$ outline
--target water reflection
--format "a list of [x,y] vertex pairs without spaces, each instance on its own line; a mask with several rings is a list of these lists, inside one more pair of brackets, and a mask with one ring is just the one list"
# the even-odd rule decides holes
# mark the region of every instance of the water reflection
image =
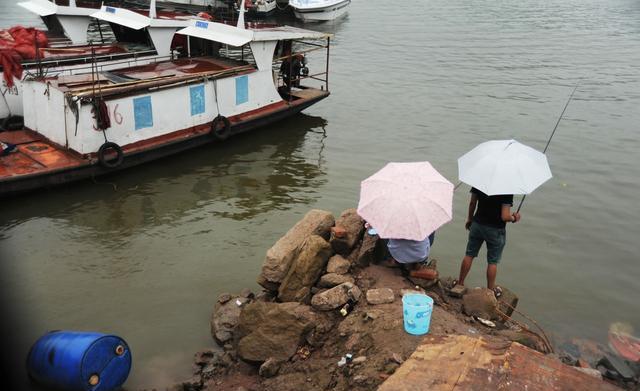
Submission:
[[[126,171],[115,175],[47,191],[43,191],[4,201],[5,210],[0,221],[0,238],[10,238],[12,230],[28,222],[33,222],[45,231],[53,230],[73,241],[124,249],[131,245],[131,235],[142,233],[161,238],[167,229],[188,222],[195,222],[212,218],[244,221],[274,210],[286,210],[297,204],[309,204],[317,198],[319,189],[326,181],[323,154],[326,120],[320,117],[302,114],[272,126],[236,137],[223,144],[208,146]],[[108,265],[115,270],[107,273],[108,277],[140,271],[140,257],[133,260],[124,255],[119,266],[117,256]],[[98,265],[107,265],[101,261],[94,263],[83,260],[78,267],[90,270]],[[207,233],[206,229],[195,233]]]
[[[63,217],[71,225],[91,227],[106,233],[125,233],[141,226],[165,223],[167,218],[174,220],[193,208],[219,203],[220,207],[212,211],[214,215],[243,220],[272,209],[286,209],[293,203],[308,203],[314,198],[313,191],[307,192],[306,188],[315,188],[325,182],[322,154],[327,121],[322,118],[302,114],[264,130],[235,137],[225,144],[209,146],[132,169],[114,176],[103,177],[62,188],[36,193],[5,201],[8,213],[3,216],[5,229],[31,217],[41,216],[44,211],[50,217]],[[44,204],[42,200],[60,204],[53,210]],[[167,199],[172,193],[178,199]]]

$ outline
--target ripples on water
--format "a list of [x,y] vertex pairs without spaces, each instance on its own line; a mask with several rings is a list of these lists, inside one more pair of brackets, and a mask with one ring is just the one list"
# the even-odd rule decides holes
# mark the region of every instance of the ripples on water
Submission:
[[[548,151],[554,178],[526,199],[522,223],[508,228],[508,242],[498,280],[521,295],[520,308],[540,321],[559,340],[572,335],[605,341],[608,324],[619,319],[640,326],[636,300],[638,290],[637,243],[639,157],[640,89],[640,3],[633,0],[486,0],[432,0],[403,3],[354,1],[347,17],[334,23],[306,26],[333,32],[330,84],[332,96],[300,116],[253,133],[129,171],[121,175],[4,201],[0,233],[3,270],[0,281],[7,289],[7,299],[17,305],[16,323],[28,332],[24,347],[44,330],[58,328],[96,329],[119,333],[132,344],[136,364],[128,385],[150,387],[187,374],[191,353],[212,343],[208,334],[208,317],[216,294],[253,284],[266,249],[310,208],[324,208],[336,213],[357,203],[359,182],[389,161],[428,160],[453,182],[457,176],[456,159],[481,141],[513,137],[533,147],[542,149],[574,85],[580,84]],[[440,230],[438,243],[433,251],[444,274],[456,274],[466,241],[463,225],[468,197],[464,185],[454,197],[454,221]],[[484,261],[482,253],[472,271],[471,284],[484,284]],[[11,7],[0,23],[13,24],[21,14]]]

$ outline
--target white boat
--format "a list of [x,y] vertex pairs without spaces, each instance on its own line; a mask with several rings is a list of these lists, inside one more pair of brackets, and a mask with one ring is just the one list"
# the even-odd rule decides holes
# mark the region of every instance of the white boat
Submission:
[[274,12],[277,6],[276,0],[250,0],[245,3],[245,6],[248,12],[249,13],[259,17],[263,17],[269,15]]
[[[329,96],[328,77],[330,34],[285,26],[258,26],[246,29],[242,13],[237,26],[196,20],[177,33],[187,36],[189,52],[199,54],[151,64],[88,74],[29,79],[24,81],[25,130],[0,133],[0,141],[17,145],[16,152],[0,157],[0,197],[109,173],[213,142],[221,142],[232,136],[291,116]],[[325,50],[327,55],[309,71],[305,57],[310,51]],[[273,69],[290,70],[281,78]],[[305,66],[296,70],[296,62]]]
[[[194,19],[203,20],[187,14],[171,12],[155,12],[155,0],[152,0],[148,17],[130,10],[104,6],[100,9],[88,9],[90,13],[83,10],[76,13],[83,16],[69,22],[77,25],[68,31],[75,31],[69,36],[86,43],[86,30],[91,17],[109,23],[117,39],[115,43],[98,45],[65,45],[39,49],[43,56],[40,61],[23,61],[23,79],[29,74],[42,73],[47,76],[68,75],[90,72],[92,61],[99,71],[145,64],[170,58],[172,51],[172,44],[176,31],[189,25],[190,21]],[[22,81],[14,77],[12,86],[8,86],[3,76],[4,71],[0,66],[0,78],[2,82],[3,95],[0,101],[0,119],[8,120],[3,125],[13,122],[19,123],[19,117],[23,115]],[[30,0],[29,5],[43,5],[44,7],[24,7],[30,10],[43,12],[47,4],[51,4],[56,12],[63,12],[63,18],[73,11],[66,10],[68,7],[57,6],[45,0]],[[85,27],[84,34],[79,33]]]
[[30,0],[17,3],[17,5],[27,10],[40,16],[42,20],[50,32],[63,35],[67,38],[74,44],[86,43],[88,27],[91,20],[89,16],[97,11],[97,7],[93,8],[89,7],[78,7],[75,0],[69,0],[69,6],[58,5],[47,0]]
[[295,16],[300,19],[306,21],[324,21],[333,20],[345,15],[352,0],[289,0],[289,5],[293,8]]

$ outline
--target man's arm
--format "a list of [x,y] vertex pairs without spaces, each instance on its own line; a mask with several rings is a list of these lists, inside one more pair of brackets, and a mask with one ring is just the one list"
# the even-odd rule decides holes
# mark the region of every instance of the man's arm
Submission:
[[468,210],[468,214],[465,226],[466,229],[469,230],[472,222],[472,219],[476,209],[478,198],[478,196],[474,193],[472,193],[470,199]]
[[519,212],[511,213],[511,205],[507,204],[503,204],[502,206],[501,213],[501,219],[505,222],[510,222],[514,223],[519,221],[520,219],[520,214]]

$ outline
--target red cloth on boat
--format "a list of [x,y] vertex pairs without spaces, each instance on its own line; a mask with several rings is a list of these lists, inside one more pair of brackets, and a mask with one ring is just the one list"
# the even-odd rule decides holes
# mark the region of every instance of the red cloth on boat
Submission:
[[211,15],[205,12],[200,12],[195,16],[212,21],[214,19]]
[[5,30],[0,30],[0,63],[3,67],[4,79],[9,87],[13,87],[13,77],[21,79],[23,69],[21,64],[22,60],[32,60],[36,59],[36,51],[40,48],[44,48],[48,46],[48,39],[44,32],[33,28],[27,28],[20,26],[16,26]]
[[93,103],[95,112],[95,116],[98,129],[105,130],[111,127],[110,117],[108,108],[103,98],[96,98]]

